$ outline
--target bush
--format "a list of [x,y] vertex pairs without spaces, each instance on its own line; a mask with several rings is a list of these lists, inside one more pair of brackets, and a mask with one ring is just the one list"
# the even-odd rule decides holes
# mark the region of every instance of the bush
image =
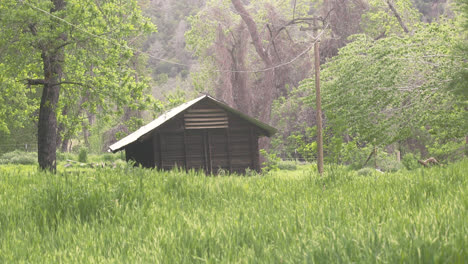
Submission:
[[297,168],[297,166],[296,161],[282,161],[282,160],[278,162],[278,168],[281,170],[296,170]]
[[33,152],[27,152],[17,150],[10,152],[6,153],[1,156],[0,157],[0,164],[24,164],[22,165],[36,164],[37,162],[37,153]]
[[381,170],[387,172],[395,172],[399,170],[404,168],[404,166],[402,163],[392,159],[387,159],[389,158],[378,161],[378,168],[379,166]]
[[407,153],[409,154],[404,155],[402,161],[403,164],[406,169],[411,170],[415,169],[419,167],[418,160],[419,157],[411,153]]
[[363,168],[357,171],[357,174],[361,176],[369,176],[374,174],[375,173],[375,169],[367,167]]
[[12,164],[17,164],[28,165],[35,164],[37,163],[37,159],[36,155],[25,155],[23,156],[17,156],[11,159],[10,162]]
[[82,163],[86,163],[88,160],[88,150],[85,148],[81,148],[79,152],[78,161]]
[[121,155],[117,154],[105,153],[107,154],[102,155],[102,157],[104,161],[113,162],[118,160],[121,159]]
[[266,161],[262,164],[264,166],[263,169],[264,172],[274,171],[279,170],[278,163],[282,160],[274,153],[268,153],[266,150],[262,149],[261,148],[260,153],[265,157]]
[[444,143],[446,144],[439,144],[438,142],[434,142],[432,146],[428,146],[429,155],[435,158],[439,161],[449,162],[450,161],[452,162],[458,160],[463,157],[464,148],[465,143],[464,140],[453,140],[455,141],[451,141]]
[[368,147],[358,147],[357,143],[353,141],[351,141],[351,142],[343,144],[343,147],[341,153],[341,162],[346,165],[349,165],[350,169],[357,170],[362,168],[364,163],[372,150],[372,147],[366,146]]
[[395,172],[399,170],[404,168],[404,166],[401,162],[397,161],[395,156],[396,155],[387,153],[388,152],[380,151],[382,152],[378,152],[377,165],[382,171],[389,172]]
[[74,154],[67,152],[57,152],[56,156],[57,160],[58,161],[75,160],[76,160],[76,154]]

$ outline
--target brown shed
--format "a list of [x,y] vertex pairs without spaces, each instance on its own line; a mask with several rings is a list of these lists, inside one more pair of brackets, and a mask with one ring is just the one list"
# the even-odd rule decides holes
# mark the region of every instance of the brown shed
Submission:
[[109,151],[116,152],[125,149],[127,161],[132,160],[145,167],[155,167],[167,170],[175,166],[190,169],[202,169],[208,173],[215,173],[220,169],[232,172],[242,173],[248,168],[259,171],[260,167],[258,139],[263,136],[269,137],[275,133],[276,129],[238,111],[208,95],[203,95],[193,100],[176,107],[129,135],[109,147]]

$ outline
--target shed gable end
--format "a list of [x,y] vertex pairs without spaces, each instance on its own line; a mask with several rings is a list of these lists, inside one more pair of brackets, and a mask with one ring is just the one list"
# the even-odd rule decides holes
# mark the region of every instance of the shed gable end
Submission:
[[184,115],[184,119],[185,129],[211,129],[224,128],[228,128],[229,124],[227,113],[223,109],[217,108],[202,108],[198,109],[188,109]]

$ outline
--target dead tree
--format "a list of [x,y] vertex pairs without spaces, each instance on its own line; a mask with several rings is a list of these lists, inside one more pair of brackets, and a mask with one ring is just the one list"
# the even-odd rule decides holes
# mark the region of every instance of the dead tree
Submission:
[[439,162],[433,157],[431,157],[425,160],[418,160],[418,164],[419,163],[425,167],[428,167],[430,165],[439,165]]

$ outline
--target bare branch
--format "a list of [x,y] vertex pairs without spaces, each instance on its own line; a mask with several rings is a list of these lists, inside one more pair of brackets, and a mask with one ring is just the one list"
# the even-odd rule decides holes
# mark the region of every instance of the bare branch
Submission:
[[252,17],[251,16],[247,11],[243,5],[240,0],[231,0],[232,3],[234,7],[240,15],[247,26],[248,29],[252,39],[254,45],[257,52],[268,67],[272,64],[271,60],[266,52],[266,51],[261,42],[261,40],[257,30],[256,24]]
[[389,7],[394,14],[394,15],[397,19],[400,25],[404,31],[405,33],[409,33],[409,31],[405,24],[404,23],[400,15],[395,8],[391,2],[390,4],[390,0],[386,0],[386,2]]
[[42,85],[46,84],[46,81],[43,79],[27,79],[25,80],[27,85],[29,86],[34,85]]
[[64,84],[70,84],[77,85],[85,87],[89,87],[90,86],[82,83],[69,81],[64,81],[62,82],[57,83],[50,85],[52,86],[56,86]]

